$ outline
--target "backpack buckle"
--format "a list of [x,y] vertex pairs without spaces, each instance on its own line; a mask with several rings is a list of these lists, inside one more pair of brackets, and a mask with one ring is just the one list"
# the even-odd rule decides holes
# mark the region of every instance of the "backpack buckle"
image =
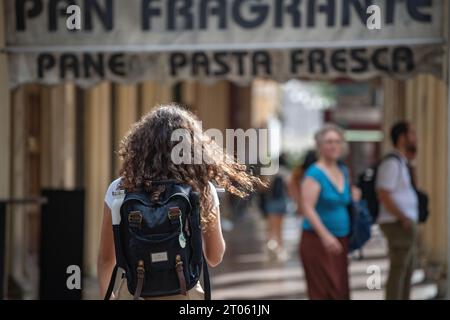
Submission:
[[128,216],[128,221],[130,226],[133,227],[140,228],[142,223],[143,218],[143,214],[139,211],[131,211]]
[[173,208],[169,208],[168,217],[170,221],[177,219],[181,216],[181,211],[179,207],[171,207]]

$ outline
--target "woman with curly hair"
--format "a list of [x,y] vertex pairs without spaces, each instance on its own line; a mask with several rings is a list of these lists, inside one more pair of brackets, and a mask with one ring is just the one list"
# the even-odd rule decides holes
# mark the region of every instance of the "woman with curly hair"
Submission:
[[[105,294],[115,263],[114,239],[113,235],[111,210],[114,192],[119,189],[129,192],[140,190],[151,192],[152,181],[172,180],[191,186],[192,190],[200,194],[200,215],[201,219],[204,256],[209,266],[214,267],[221,263],[225,250],[225,243],[222,233],[220,219],[219,201],[215,187],[211,182],[231,193],[240,197],[244,197],[255,190],[262,181],[246,172],[246,167],[237,163],[220,148],[210,137],[203,133],[200,121],[194,114],[176,105],[159,106],[135,124],[121,142],[119,155],[123,162],[118,179],[111,183],[106,193],[99,255],[98,260],[98,273],[101,295]],[[173,161],[174,149],[181,143],[172,137],[178,132],[184,132],[192,146],[190,154],[183,154],[184,161],[180,163]],[[202,299],[202,288],[198,284],[186,297],[192,299]],[[186,299],[185,295],[166,297],[170,299]]]

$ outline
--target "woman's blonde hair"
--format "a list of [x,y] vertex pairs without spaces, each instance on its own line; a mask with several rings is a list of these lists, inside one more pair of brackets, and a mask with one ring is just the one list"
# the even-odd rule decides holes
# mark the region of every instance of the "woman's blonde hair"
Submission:
[[346,154],[348,150],[348,147],[345,136],[345,131],[339,126],[335,124],[331,123],[326,123],[315,135],[315,141],[318,152],[326,134],[329,132],[334,132],[338,134],[342,140],[343,154]]

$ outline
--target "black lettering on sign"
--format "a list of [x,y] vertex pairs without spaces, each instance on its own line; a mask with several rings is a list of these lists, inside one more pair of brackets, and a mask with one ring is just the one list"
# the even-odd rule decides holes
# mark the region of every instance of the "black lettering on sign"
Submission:
[[16,31],[22,31],[26,30],[26,22],[27,18],[35,18],[41,14],[43,10],[43,5],[41,0],[15,0],[16,23]]
[[348,26],[351,24],[352,8],[355,10],[362,24],[366,24],[366,23],[368,19],[367,8],[372,4],[372,0],[343,0],[342,24],[344,26]]
[[[208,29],[208,23],[209,15],[213,15],[217,16],[218,20],[218,29],[227,29],[227,10],[226,0],[202,0],[200,3],[200,15],[199,17],[200,21],[199,25],[200,29]],[[215,5],[211,9],[211,3]]]
[[244,75],[245,71],[244,64],[244,60],[247,55],[247,52],[232,52],[232,54],[237,60],[238,71],[238,75]]
[[45,72],[53,68],[56,64],[56,60],[55,58],[52,54],[48,53],[43,53],[38,55],[38,78],[42,80],[45,76]]
[[230,68],[227,62],[228,52],[223,51],[221,52],[215,52],[213,55],[214,59],[216,63],[219,68],[218,69],[214,71],[214,75],[217,76],[223,76],[227,75],[230,71]]
[[100,20],[105,30],[111,31],[114,27],[113,16],[113,0],[104,0],[104,5],[103,9],[97,0],[85,0],[85,30],[89,31],[93,30],[93,14],[95,13]]
[[[248,0],[234,0],[232,8],[232,15],[235,22],[241,27],[245,29],[252,29],[256,28],[260,26],[264,23],[268,16],[269,12],[269,5],[267,4],[255,2],[250,2],[250,4]],[[243,9],[243,5],[248,5],[250,10],[254,17],[253,19],[249,18],[245,18],[242,13]]]
[[[203,52],[197,52],[193,54],[192,59],[192,75],[196,76],[199,75],[209,75],[210,73],[210,69],[208,56]],[[203,73],[200,72],[201,69],[203,69]]]
[[50,32],[54,32],[58,30],[58,23],[60,17],[61,21],[65,21],[67,17],[67,7],[71,5],[75,5],[76,4],[74,0],[49,0],[48,7],[48,16],[49,22],[48,29]]
[[301,27],[301,13],[299,8],[302,0],[289,0],[290,4],[286,6],[286,0],[276,0],[275,21],[274,25],[278,28],[284,27],[284,18],[285,20],[284,14],[285,12],[291,15],[292,21],[292,26],[297,27]]
[[59,59],[59,67],[60,79],[66,79],[67,75],[70,71],[75,78],[79,78],[80,76],[80,68],[78,59],[76,55],[74,54],[62,54]]
[[414,19],[420,22],[431,22],[433,17],[420,9],[431,9],[433,5],[433,1],[431,0],[407,0],[407,9],[410,16]]
[[408,47],[398,47],[400,48],[395,48],[393,52],[393,66],[394,72],[410,72],[414,70],[415,69],[415,65],[414,56],[412,49]]
[[291,68],[291,73],[295,75],[299,74],[298,73],[298,69],[300,68],[300,66],[304,64],[304,59],[303,54],[304,56],[304,51],[299,49],[300,50],[296,50],[292,51],[291,56],[291,64],[290,62]]
[[126,66],[125,54],[114,54],[109,57],[102,53],[92,54],[87,53],[81,54],[67,53],[57,56],[47,53],[39,55],[37,59],[38,71],[39,80],[45,78],[46,73],[50,71],[57,66],[59,67],[58,75],[61,80],[69,79],[69,77],[75,78],[73,79],[98,77],[102,79],[106,78],[106,71],[108,70],[116,76],[126,76]]
[[185,30],[192,30],[194,27],[194,19],[193,15],[191,11],[193,5],[192,0],[165,0],[168,2],[167,9],[168,13],[167,26],[167,30],[173,31],[177,29],[177,18],[178,16],[184,19],[184,25],[182,28]]
[[180,52],[170,54],[169,60],[170,70],[171,76],[177,76],[178,74],[178,70],[187,65],[187,58],[185,54]]
[[[255,76],[262,75],[266,75],[268,76],[272,74],[271,69],[271,58],[268,52],[266,51],[257,51],[253,53],[252,62],[252,75]],[[263,68],[263,73],[258,73],[259,67]]]
[[[291,77],[299,77],[305,68],[308,74],[312,76],[335,71],[341,73],[359,74],[373,70],[388,73],[396,73],[400,74],[411,73],[415,68],[415,59],[413,49],[409,47],[398,47],[394,48],[382,47],[374,49],[363,48],[326,50],[322,49],[304,50],[305,49],[292,50],[289,57]],[[236,76],[269,76],[273,75],[272,57],[269,51],[262,50],[253,52],[239,51],[231,52],[223,51],[211,53],[201,52],[187,53],[179,52],[169,54],[170,76],[179,77],[183,70],[190,71],[191,77],[207,76],[224,77],[233,71]],[[112,75],[123,77],[127,76],[127,70],[140,70],[142,66],[138,56],[133,56],[120,53],[109,56],[102,53],[84,54],[67,53],[59,55],[53,55],[49,53],[42,53],[37,56],[37,71],[38,79],[45,79],[48,73],[55,70],[61,80],[98,77],[102,79],[106,78],[108,70]]]
[[333,52],[331,56],[331,64],[333,68],[337,71],[344,73],[347,72],[347,61],[346,57],[347,53],[345,49],[340,49],[333,51]]
[[363,73],[368,71],[368,67],[369,63],[366,54],[367,56],[367,49],[363,48],[359,49],[355,49],[351,50],[351,57],[357,64],[351,68],[351,72],[356,73]]
[[[84,54],[83,65],[84,77],[88,78],[92,77],[96,75],[100,76],[103,79],[105,76],[104,61],[104,54],[98,53],[94,59],[94,56],[90,54]],[[95,75],[91,72],[94,71]]]
[[122,77],[126,76],[125,54],[113,54],[109,59],[109,67],[112,73],[118,76]]
[[394,23],[395,19],[396,5],[396,1],[389,0],[385,2],[386,4],[386,10],[385,14],[386,18],[386,24],[389,25]]
[[386,48],[380,48],[375,50],[372,56],[372,63],[375,67],[376,69],[387,72],[389,71],[387,53],[388,55],[388,49]]
[[308,27],[316,27],[316,16],[317,12],[321,13],[326,14],[327,20],[327,26],[335,26],[336,23],[335,19],[335,15],[336,7],[335,0],[320,0],[320,2],[326,2],[321,4],[317,7],[317,0],[309,0],[308,3],[308,12],[307,23]]
[[153,17],[161,17],[162,12],[160,8],[156,8],[151,5],[156,2],[160,2],[160,0],[143,0],[142,3],[141,14],[142,12],[142,29],[146,31],[147,30],[151,30],[152,28],[152,23]]
[[321,49],[314,49],[316,50],[311,50],[309,54],[309,69],[310,73],[315,74],[316,72],[316,67],[319,67],[322,74],[326,74],[328,72],[327,70],[327,66],[325,60],[325,51]]

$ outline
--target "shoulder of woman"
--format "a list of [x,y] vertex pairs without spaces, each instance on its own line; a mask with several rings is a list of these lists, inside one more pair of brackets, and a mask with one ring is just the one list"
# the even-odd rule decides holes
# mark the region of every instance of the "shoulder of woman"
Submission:
[[349,175],[349,171],[350,172],[348,167],[344,164],[340,164],[339,166],[342,172],[347,176]]
[[307,169],[304,175],[306,177],[316,177],[320,174],[320,170],[318,166],[315,164],[313,164]]
[[216,188],[213,183],[209,182],[210,193],[212,198],[213,206],[215,208],[220,206],[220,202]]
[[112,192],[119,190],[121,180],[123,179],[121,178],[119,178],[115,180],[109,185],[108,191],[109,190]]
[[304,178],[304,180],[309,180],[314,182],[319,185],[322,185],[323,181],[323,176],[321,171],[320,168],[315,165],[313,165],[309,167],[305,173]]
[[119,179],[114,180],[109,186],[106,192],[104,200],[110,209],[111,208],[113,199],[113,195],[115,191],[119,190],[120,186],[121,178],[117,178]]

